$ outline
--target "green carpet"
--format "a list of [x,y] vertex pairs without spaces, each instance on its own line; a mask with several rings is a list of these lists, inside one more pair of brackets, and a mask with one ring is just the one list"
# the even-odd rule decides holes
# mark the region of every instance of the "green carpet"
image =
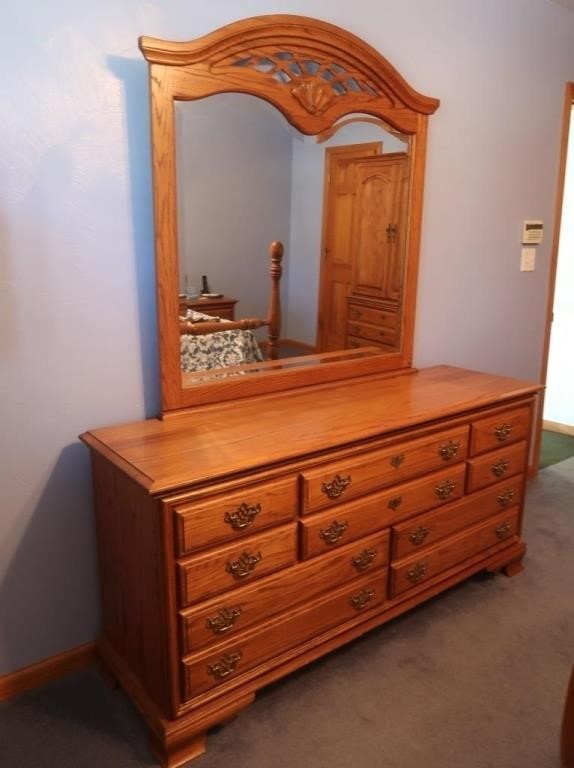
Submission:
[[546,430],[543,430],[542,435],[540,459],[540,469],[558,463],[574,456],[574,437],[568,435]]

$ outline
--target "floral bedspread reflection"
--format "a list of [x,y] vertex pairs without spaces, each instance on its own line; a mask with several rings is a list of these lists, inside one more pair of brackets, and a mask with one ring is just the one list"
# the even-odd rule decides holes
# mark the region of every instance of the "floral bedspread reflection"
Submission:
[[222,331],[198,336],[183,334],[181,338],[181,366],[183,372],[194,372],[240,365],[247,363],[263,362],[263,357],[253,332],[249,330],[222,330]]

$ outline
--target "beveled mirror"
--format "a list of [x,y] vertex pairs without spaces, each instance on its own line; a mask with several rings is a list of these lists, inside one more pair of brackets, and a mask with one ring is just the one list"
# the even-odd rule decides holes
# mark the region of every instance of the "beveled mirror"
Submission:
[[399,369],[409,369],[412,353],[427,121],[440,102],[415,92],[383,57],[361,40],[334,25],[303,17],[283,15],[258,17],[234,23],[192,42],[177,43],[142,37],[139,45],[150,66],[150,83],[158,318],[163,413],[196,405]]

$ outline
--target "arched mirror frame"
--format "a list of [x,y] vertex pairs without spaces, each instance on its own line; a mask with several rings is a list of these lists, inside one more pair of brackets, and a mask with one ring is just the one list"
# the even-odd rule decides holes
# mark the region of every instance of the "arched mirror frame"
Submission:
[[[203,404],[411,367],[428,117],[438,108],[439,100],[416,93],[384,57],[356,36],[331,24],[304,17],[288,15],[270,15],[238,21],[190,42],[171,42],[141,36],[139,46],[149,64],[158,321],[162,407],[164,413]],[[280,365],[272,372],[212,381],[186,388],[182,385],[179,338],[179,284],[174,100],[193,100],[224,92],[246,93],[265,99],[281,111],[288,121],[304,134],[318,134],[330,128],[334,122],[351,113],[361,113],[380,118],[393,129],[410,137],[411,176],[409,194],[400,352],[369,354],[352,350],[313,356],[312,360],[300,365]],[[291,52],[296,61],[312,61],[344,68],[344,82],[352,78],[354,86],[336,94],[332,84],[309,72],[286,83],[250,65],[238,66],[237,61],[272,59],[278,51]]]

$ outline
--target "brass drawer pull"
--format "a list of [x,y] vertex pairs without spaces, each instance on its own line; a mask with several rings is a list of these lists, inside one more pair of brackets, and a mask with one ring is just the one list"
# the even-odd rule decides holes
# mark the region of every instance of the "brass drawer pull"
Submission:
[[391,499],[390,499],[387,505],[391,510],[395,510],[400,506],[402,502],[402,496],[398,496]]
[[227,562],[225,568],[226,572],[230,574],[237,580],[245,578],[249,576],[256,566],[262,559],[262,555],[259,551],[256,555],[251,555],[245,550],[236,561]]
[[452,480],[448,479],[435,487],[435,492],[439,499],[444,500],[448,498],[452,493],[456,486],[456,482]]
[[385,337],[387,334],[387,332],[383,330],[379,330],[378,335],[381,337]]
[[338,474],[336,474],[332,481],[328,483],[323,483],[320,490],[330,499],[335,499],[341,496],[346,489],[350,485],[352,477],[349,474],[345,479]]
[[374,560],[377,554],[377,549],[365,549],[362,553],[352,558],[351,562],[352,564],[358,572],[362,572],[366,570],[370,567]]
[[460,441],[449,440],[448,442],[440,446],[438,450],[438,453],[441,458],[446,461],[452,459],[458,453],[461,443]]
[[236,619],[240,616],[242,612],[241,608],[238,606],[230,608],[225,607],[219,610],[218,615],[206,619],[205,625],[207,629],[211,630],[213,634],[222,634],[233,628]]
[[362,317],[362,313],[359,309],[355,308],[351,308],[350,310],[350,314],[351,318],[355,319],[359,319]]
[[404,454],[397,454],[391,458],[390,463],[394,468],[399,468],[403,462],[405,457]]
[[224,522],[226,523],[235,530],[240,530],[249,527],[254,521],[256,517],[261,511],[261,504],[249,505],[247,503],[243,502],[234,513],[227,512],[224,517]]
[[510,535],[511,531],[511,526],[510,522],[506,521],[496,527],[495,532],[496,537],[500,540],[506,538]]
[[407,577],[410,582],[414,583],[418,583],[427,573],[428,567],[426,563],[416,563],[412,569],[407,572]]
[[498,496],[497,499],[498,504],[503,507],[506,507],[512,504],[514,497],[515,493],[515,489],[507,489]]
[[339,522],[335,520],[328,528],[320,530],[319,536],[326,544],[331,545],[336,543],[341,540],[346,530],[348,529],[349,525],[347,521]]
[[361,326],[357,325],[353,325],[355,326],[351,326],[350,331],[351,334],[359,336],[361,333]]
[[506,459],[500,459],[494,463],[491,467],[491,471],[497,478],[501,477],[505,474],[509,467],[509,461]]
[[232,653],[225,653],[216,663],[207,665],[207,672],[217,680],[224,679],[234,672],[238,664],[242,657],[242,651],[237,651]]
[[375,593],[373,589],[363,589],[355,595],[350,598],[350,602],[353,607],[358,611],[363,609],[375,598]]
[[501,442],[505,441],[510,435],[512,431],[512,425],[508,423],[504,423],[494,428],[494,432],[497,440]]
[[430,532],[430,529],[420,525],[409,534],[408,539],[410,542],[416,546],[422,544]]

